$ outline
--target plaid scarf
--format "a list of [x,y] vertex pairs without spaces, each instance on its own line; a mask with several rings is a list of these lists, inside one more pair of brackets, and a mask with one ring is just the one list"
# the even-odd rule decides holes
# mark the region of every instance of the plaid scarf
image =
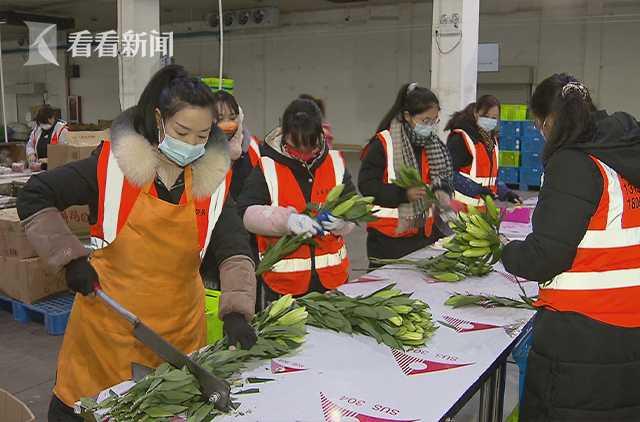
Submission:
[[[427,137],[420,136],[407,124],[397,118],[392,121],[389,129],[394,147],[394,168],[399,169],[403,166],[413,167],[420,170],[414,151],[414,146],[424,148],[428,159],[432,190],[442,190],[452,193],[453,170],[450,156],[446,147],[435,133]],[[399,223],[397,231],[402,232],[410,228],[421,227],[426,220],[427,210],[431,207],[432,203],[423,200],[419,200],[408,204],[399,204]]]

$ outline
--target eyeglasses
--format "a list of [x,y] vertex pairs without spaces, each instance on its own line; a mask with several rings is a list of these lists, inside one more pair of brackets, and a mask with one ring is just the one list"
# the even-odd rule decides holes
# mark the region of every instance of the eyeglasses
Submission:
[[431,126],[435,126],[439,124],[440,122],[440,118],[438,117],[434,118],[436,119],[427,118],[420,120],[414,118],[414,121],[417,123],[423,124]]

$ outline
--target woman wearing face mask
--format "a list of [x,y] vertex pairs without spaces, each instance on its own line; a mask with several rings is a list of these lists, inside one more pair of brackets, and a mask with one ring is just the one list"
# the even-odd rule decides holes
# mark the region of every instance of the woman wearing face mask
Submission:
[[[364,149],[358,182],[361,194],[375,197],[378,221],[368,224],[367,250],[368,256],[378,258],[398,258],[435,242],[441,235],[435,224],[437,210],[447,208],[452,190],[451,182],[452,168],[448,151],[437,135],[440,108],[438,98],[430,90],[411,83],[402,86],[392,107],[379,125],[377,134]],[[429,203],[426,199],[426,189],[419,187],[407,189],[396,186],[392,181],[403,166],[414,167],[421,173],[423,181],[431,186],[436,195],[438,204]]]
[[314,236],[315,246],[304,245],[277,264],[273,271],[263,274],[263,285],[261,301],[265,304],[284,294],[302,295],[310,291],[323,291],[336,288],[347,281],[349,263],[343,237],[353,229],[354,225],[332,216],[321,224],[303,213],[308,203],[324,203],[330,190],[338,184],[344,184],[346,194],[355,190],[341,153],[328,149],[323,137],[321,112],[312,101],[297,99],[288,106],[282,118],[282,128],[277,128],[266,137],[260,165],[252,172],[238,201],[246,228],[257,236],[259,253],[264,253],[267,247],[286,234]]
[[517,194],[498,181],[499,166],[498,161],[498,141],[497,137],[498,121],[500,113],[500,104],[497,98],[491,95],[483,95],[476,103],[471,103],[464,109],[455,113],[444,128],[450,131],[447,141],[447,145],[451,154],[454,171],[455,199],[467,205],[482,206],[482,198],[488,195],[504,201],[515,203],[522,202]]
[[332,126],[326,119],[326,109],[325,102],[320,98],[315,97],[309,94],[302,94],[297,98],[313,101],[318,107],[320,109],[323,121],[322,125],[324,138],[327,145],[329,149],[333,149],[333,142],[334,138]]
[[49,144],[54,145],[60,143],[64,143],[64,139],[65,135],[68,130],[66,122],[55,118],[55,112],[50,105],[43,105],[38,110],[35,121],[35,126],[29,136],[26,146],[26,154],[29,162],[34,163],[41,159],[47,159],[47,148]]
[[244,186],[244,182],[251,172],[254,167],[257,166],[260,159],[260,144],[257,138],[251,135],[244,123],[244,114],[233,95],[225,91],[218,91],[214,95],[218,126],[225,134],[229,143],[229,153],[232,163],[233,174],[231,184],[231,194],[234,199],[237,199]]
[[587,88],[573,77],[565,74],[555,74],[538,85],[532,97],[531,108],[536,126],[541,130],[546,141],[542,156],[545,175],[538,202],[533,215],[533,232],[523,241],[512,241],[503,248],[502,261],[506,269],[513,274],[541,283],[536,305],[539,309],[534,328],[532,349],[529,354],[524,396],[520,412],[520,421],[637,421],[640,413],[640,396],[635,386],[640,378],[640,190],[640,127],[633,117],[623,111],[611,114],[595,110]]
[[[92,156],[31,178],[18,198],[18,210],[28,237],[40,256],[56,269],[65,269],[68,286],[77,293],[60,354],[55,387],[49,417],[50,421],[81,420],[73,415],[73,403],[82,397],[90,397],[107,387],[131,378],[133,362],[155,368],[162,360],[134,338],[128,322],[91,294],[98,282],[102,289],[183,352],[192,352],[206,344],[203,285],[198,273],[202,256],[213,254],[212,262],[219,266],[222,291],[219,311],[230,343],[250,347],[255,341],[255,334],[248,323],[254,312],[255,276],[247,234],[228,191],[229,159],[224,139],[216,129],[214,103],[211,91],[197,79],[190,77],[181,66],[172,65],[161,69],[146,86],[137,105],[118,116],[111,127],[111,140],[105,140]],[[90,255],[83,245],[69,230],[59,212],[70,205],[89,205],[93,251]]]

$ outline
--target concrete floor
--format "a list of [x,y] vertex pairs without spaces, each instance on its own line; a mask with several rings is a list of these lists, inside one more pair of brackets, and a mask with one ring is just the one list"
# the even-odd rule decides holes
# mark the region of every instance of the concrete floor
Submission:
[[[47,335],[42,324],[32,323],[24,325],[14,321],[11,314],[0,310],[0,387],[14,394],[30,407],[38,421],[45,421],[48,405],[55,376],[57,356],[63,337]],[[365,242],[365,231],[358,227],[347,239],[347,245],[353,268],[359,270],[366,268],[367,264]],[[517,402],[518,374],[516,366],[510,363],[507,372],[505,403],[505,415],[509,414]],[[459,421],[476,421],[479,399],[477,394],[461,411],[455,419]],[[349,169],[355,179],[359,165],[358,153],[347,153],[346,156]],[[355,275],[363,271],[354,271]]]

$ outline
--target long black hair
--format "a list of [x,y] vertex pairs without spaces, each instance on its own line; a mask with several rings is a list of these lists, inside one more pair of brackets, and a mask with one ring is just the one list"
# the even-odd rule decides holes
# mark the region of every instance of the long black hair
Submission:
[[321,145],[322,133],[322,116],[321,111],[314,101],[303,99],[296,99],[286,108],[282,118],[282,141],[284,141],[288,136],[296,147],[316,147]]
[[571,75],[563,73],[550,76],[537,86],[531,100],[531,110],[535,118],[542,124],[549,116],[553,116],[553,125],[550,136],[546,141],[543,153],[543,160],[547,161],[553,153],[564,146],[591,141],[595,133],[595,124],[592,114],[595,108],[588,90],[581,82]]
[[223,104],[225,105],[232,111],[237,115],[239,114],[240,110],[239,104],[233,95],[228,92],[223,90],[218,90],[213,95],[214,101],[216,108],[217,112]]
[[181,65],[169,65],[159,70],[150,80],[143,91],[134,112],[134,127],[137,132],[142,135],[152,144],[158,144],[158,129],[154,110],[159,109],[163,119],[168,119],[187,106],[210,108],[215,115],[213,93],[200,79],[191,77]]
[[50,118],[56,118],[56,113],[52,107],[48,104],[44,104],[39,107],[36,114],[35,121],[40,124],[48,124]]
[[394,103],[390,110],[386,114],[378,126],[377,133],[389,129],[390,125],[394,118],[398,117],[402,118],[402,113],[406,111],[412,116],[422,113],[434,107],[439,107],[439,101],[436,95],[430,90],[426,88],[418,86],[414,83],[405,83],[399,90]]
[[470,125],[477,127],[477,122],[475,114],[481,115],[496,106],[499,108],[500,104],[499,100],[493,95],[483,95],[475,102],[469,104],[462,110],[455,112],[445,126],[445,130],[451,130]]

